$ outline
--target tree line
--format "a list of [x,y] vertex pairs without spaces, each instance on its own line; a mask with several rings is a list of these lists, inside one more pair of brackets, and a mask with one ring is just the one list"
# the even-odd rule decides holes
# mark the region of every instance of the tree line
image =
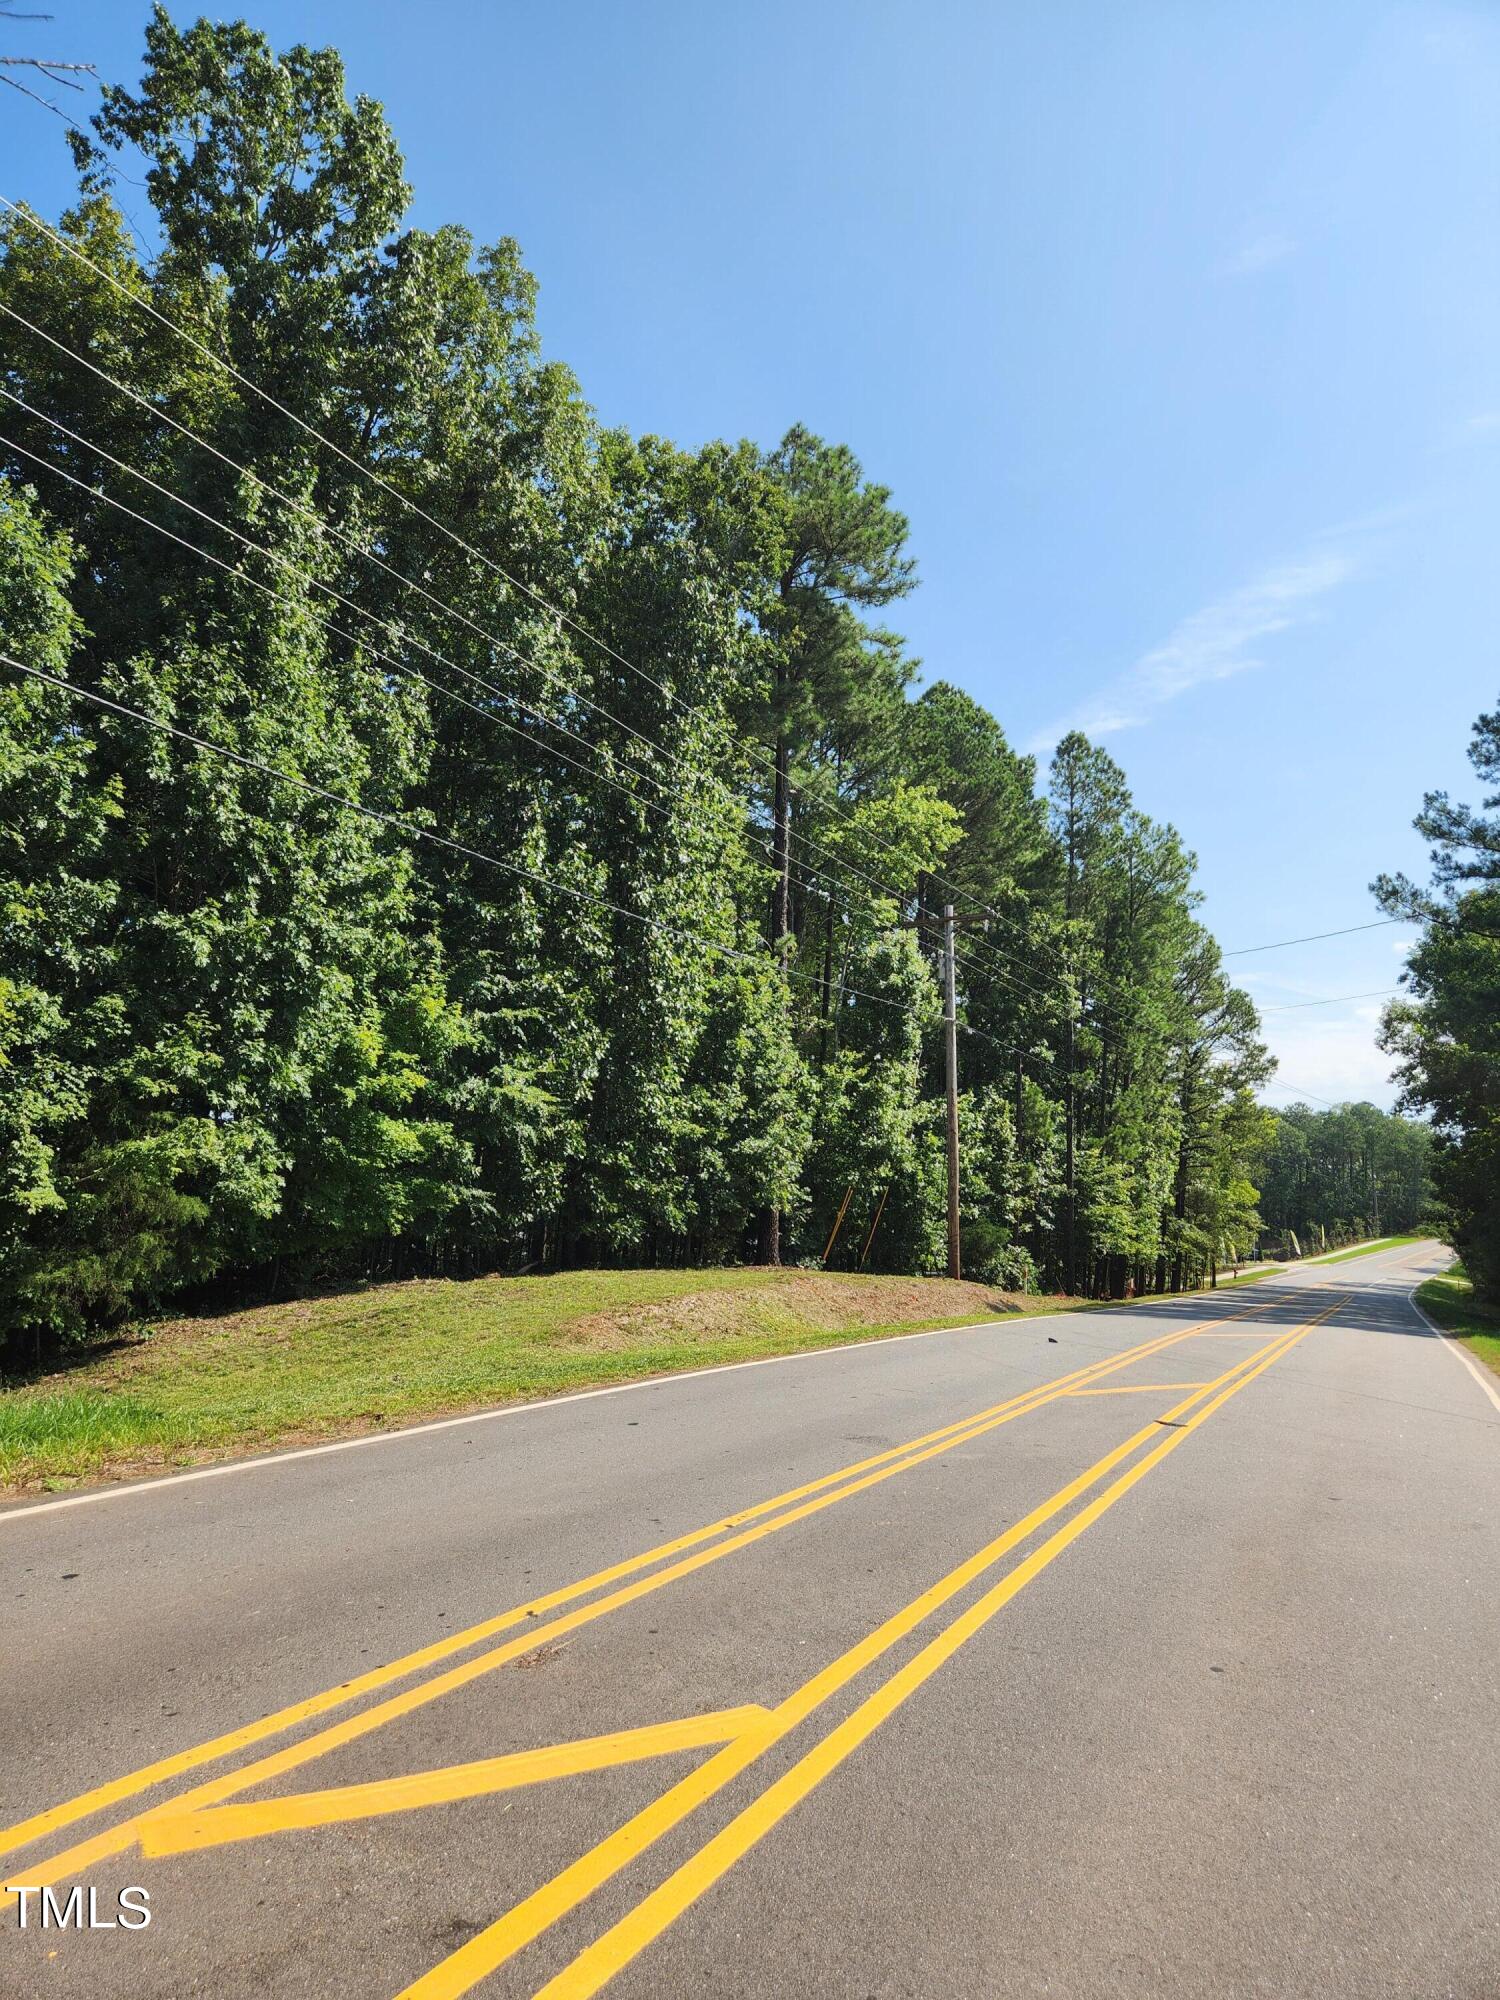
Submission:
[[[941,1268],[945,1203],[939,928],[956,911],[965,1269],[988,1281],[1106,1294],[1195,1283],[1254,1241],[1257,1172],[1275,1125],[1252,1095],[1271,1070],[1253,1009],[1195,914],[1194,859],[1175,830],[1142,814],[1109,755],[1072,733],[1041,775],[979,703],[941,680],[924,688],[888,612],[916,583],[906,520],[849,449],[794,426],[774,449],[718,442],[696,450],[602,426],[535,330],[535,285],[514,242],[403,226],[411,190],[380,107],[348,93],[335,51],[273,48],[246,23],[177,25],[156,10],[138,90],[106,89],[91,137],[73,136],[78,198],[57,221],[9,208],[0,227],[0,937],[0,1328],[13,1340],[73,1340],[172,1297],[426,1271],[756,1258],[911,1272]],[[148,253],[114,195],[122,154],[142,170],[155,241]]]
[[1500,1304],[1500,712],[1500,708],[1475,720],[1468,756],[1484,790],[1478,808],[1454,801],[1444,792],[1427,793],[1414,825],[1430,844],[1433,880],[1425,890],[1401,875],[1382,875],[1372,887],[1389,915],[1420,923],[1423,933],[1407,959],[1411,994],[1386,1009],[1382,1044],[1397,1060],[1407,1106],[1429,1115],[1434,1137],[1433,1179],[1448,1219],[1449,1233],[1481,1298]]
[[1432,1182],[1432,1134],[1425,1122],[1381,1111],[1367,1102],[1316,1110],[1298,1103],[1279,1113],[1259,1171],[1260,1209],[1267,1233],[1287,1249],[1287,1237],[1295,1237],[1304,1254],[1389,1234],[1409,1234],[1435,1224],[1437,1215]]

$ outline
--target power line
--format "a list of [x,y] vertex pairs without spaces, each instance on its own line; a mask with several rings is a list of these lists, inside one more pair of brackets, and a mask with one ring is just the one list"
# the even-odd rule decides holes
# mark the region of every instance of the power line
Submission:
[[[601,780],[633,803],[667,817],[670,808],[653,799],[645,798],[596,765],[586,765],[551,742],[427,676],[285,592],[279,591],[133,508],[116,497],[0,433],[0,444],[161,536],[279,604],[304,613],[328,631],[401,676],[441,696],[563,762],[587,778]],[[444,656],[433,655],[477,687],[594,753],[600,748],[555,719]],[[280,561],[275,554],[102,450],[98,454],[268,559]],[[0,385],[0,392],[92,450],[100,449],[23,403]],[[282,564],[307,580],[317,582],[294,564]],[[666,790],[650,773],[640,773],[661,790]],[[375,615],[351,605],[372,620]]]
[[1388,997],[1405,991],[1400,987],[1391,989],[1377,989],[1355,994],[1336,996],[1262,1008],[1258,1010],[1262,1013],[1299,1010],[1305,1008],[1326,1006],[1371,997]]
[[[130,288],[30,210],[0,194],[0,203],[42,231],[47,237],[182,340],[336,456],[362,478],[380,488],[446,538],[518,590],[561,625],[568,627],[660,693],[685,714],[697,714],[698,710],[579,621],[552,604],[537,591],[428,512],[377,471],[365,465],[286,406],[145,297]],[[933,880],[996,921],[1008,921],[938,873],[929,870]],[[770,753],[760,744],[753,745],[764,762]],[[787,776],[786,781],[794,794],[804,790]],[[895,852],[891,844],[874,837],[877,844]],[[834,801],[835,808],[848,817],[840,802]],[[1036,948],[1040,940],[1027,940]]]
[[[493,854],[434,828],[425,827],[404,815],[377,808],[173,724],[0,652],[0,664],[60,691],[166,735],[319,800],[580,903],[617,915],[662,935],[690,942],[732,961],[762,967],[767,956],[727,946],[696,931],[668,923]],[[904,1002],[839,984],[839,995],[911,1013]],[[819,985],[823,982],[785,969],[787,980]],[[999,1048],[1003,1046],[979,1030],[968,1027],[966,1032]]]
[[1249,955],[1286,948],[1290,946],[1353,934],[1375,928],[1404,923],[1410,920],[1402,918],[1385,918],[1357,926],[1245,948],[1221,953],[1222,957]]
[[[586,776],[599,778],[637,803],[661,811],[652,801],[641,799],[603,770],[582,764],[564,752],[461,694],[434,681],[299,600],[248,574],[242,567],[213,554],[102,490],[0,433],[0,446],[30,460],[47,472],[95,498],[278,603],[304,613],[324,628],[398,673],[556,756]],[[457,665],[454,669],[485,691],[590,749],[596,747],[561,723],[535,709],[515,695],[488,682]],[[259,544],[249,544],[257,552],[269,555]]]
[[[386,630],[386,621],[310,571],[291,561],[276,551],[255,540],[216,516],[209,513],[175,490],[154,479],[93,440],[74,430],[56,418],[34,406],[13,391],[0,386],[0,392],[29,415],[93,453],[125,474],[229,536],[243,546],[265,557],[299,578],[311,587],[322,592],[350,611],[365,619],[382,631]],[[705,772],[661,746],[586,697],[580,695],[559,676],[477,624],[465,614],[428,591],[421,585],[411,584],[413,588],[440,610],[449,613],[468,625],[485,641],[506,653],[519,664],[533,668],[547,680],[561,687],[566,694],[590,712],[622,729],[654,754],[659,751],[679,768],[716,786],[725,801],[738,806],[728,788],[717,774]],[[167,418],[174,428],[194,442],[199,444],[237,472],[252,479],[263,490],[280,498],[361,553],[356,543],[333,524],[326,521],[312,509],[279,491],[248,468],[240,465],[173,418]],[[416,636],[408,633],[404,635],[406,641],[435,661],[500,698],[510,700],[526,712],[529,705],[519,703],[517,698],[438,651]],[[90,363],[1,303],[0,310],[75,360],[80,361],[94,373],[157,415],[166,416],[156,406]],[[898,891],[812,840],[805,833],[799,836],[804,846],[829,856],[835,866],[842,867],[883,894],[902,900]],[[1048,997],[1042,990],[1012,972],[998,970],[998,962],[995,968],[986,967],[992,977],[1030,992],[1037,998],[1045,1001]],[[545,722],[597,754],[598,746],[592,744],[552,716],[543,716],[533,706],[529,710]],[[14,449],[74,484],[82,484],[60,468],[10,440],[4,440]],[[192,550],[211,562],[219,560],[180,537],[173,537],[182,546]],[[355,644],[362,643],[323,616],[321,623]],[[121,505],[99,487],[86,486],[83,488],[116,507]],[[650,772],[639,772],[662,793],[668,793],[668,787]],[[170,532],[131,509],[122,509],[136,519],[165,533]],[[402,582],[408,581],[378,558],[372,557],[377,566]],[[422,676],[415,675],[423,684],[442,692],[448,692]],[[387,655],[380,655],[400,671],[415,672],[402,668]],[[626,788],[601,773],[616,789],[626,793]],[[220,564],[236,575],[244,575],[238,567]],[[557,752],[563,759],[581,769],[574,759],[567,758],[564,753]],[[1011,963],[1009,954],[1002,954],[1007,967]],[[985,960],[976,955],[974,963],[986,964]],[[255,579],[245,578],[253,583]]]
[[[0,663],[72,696],[167,735],[313,797],[571,899],[621,916],[662,934],[687,939],[735,961],[760,965],[765,957],[731,947],[565,883],[409,819],[342,794],[137,709],[0,653]],[[845,988],[853,997],[906,1010],[898,1001]]]
[[[0,384],[0,393],[29,414],[153,491],[231,538],[245,548],[264,557],[329,597],[382,632],[390,631],[388,622],[313,573],[207,511],[54,417],[36,408]],[[508,701],[522,713],[530,715],[596,754],[600,747],[512,691],[503,689],[437,650],[415,635],[408,633],[402,635],[405,643],[412,645],[429,658],[501,700]],[[236,565],[227,565],[195,544],[173,535],[160,524],[128,508],[102,489],[77,480],[62,468],[12,440],[0,438],[0,442],[49,470],[176,541],[183,547],[258,588],[265,589]],[[558,682],[568,695],[574,692],[546,668],[498,640],[490,641],[508,652],[519,664],[532,667],[546,678]],[[582,700],[581,705],[634,735],[654,753],[659,747],[595,705]],[[402,672],[407,672],[437,692],[452,694],[448,690],[396,662],[390,655],[371,648],[375,655]],[[314,611],[310,614],[329,629],[357,646],[369,643],[334,624],[324,615]],[[271,593],[283,602],[302,608],[297,601],[279,593]],[[601,776],[619,790],[626,790],[604,772],[592,773]],[[667,788],[650,773],[642,774],[664,792]],[[700,775],[693,766],[683,765],[685,769]],[[584,767],[565,757],[581,771]],[[711,777],[711,782],[723,783]]]
[[[0,393],[32,416],[137,481],[295,575],[367,621],[384,628],[386,621],[299,565],[249,537],[47,413],[0,385]],[[569,697],[640,742],[652,755],[663,754],[676,766],[696,776],[708,775],[711,782],[722,784],[714,775],[701,773],[627,723],[585,699],[556,673],[491,635],[481,634],[523,666],[528,666],[559,687]],[[470,678],[480,678],[409,633],[405,639],[429,657]],[[9,445],[51,470],[59,470],[48,461],[7,439]],[[110,497],[97,488],[88,488],[106,500]],[[493,692],[500,693],[491,683],[481,682]]]
[[[437,682],[341,626],[326,615],[247,574],[238,564],[228,563],[102,490],[0,433],[0,444],[148,528],[276,601],[302,611],[327,630],[406,677],[550,753],[585,776],[601,779],[634,803],[666,817],[670,808],[651,799],[644,798],[603,770],[583,764],[559,748]],[[291,561],[259,543],[40,410],[0,385],[0,393],[30,414],[161,495],[226,534],[246,548],[278,564],[383,630],[383,620]],[[497,698],[511,703],[521,715],[529,714],[597,755],[598,747],[553,717],[548,716],[420,641],[412,640],[427,655]],[[1004,972],[984,968],[989,977],[1023,988],[1044,1000],[1048,997],[1038,989],[1014,981]],[[639,773],[666,795],[668,788],[648,772]],[[847,863],[840,863],[884,891],[885,887]],[[737,805],[725,787],[720,786],[727,801]],[[804,892],[808,864],[802,864]],[[596,711],[608,719],[607,711]]]
[[[1294,1093],[1299,1097],[1306,1097],[1331,1109],[1342,1109],[1343,1104],[1319,1096],[1301,1086],[1272,1078],[1262,1087],[1275,1088]],[[1343,1100],[1344,1104],[1352,1100]]]
[[[286,593],[277,590],[130,506],[0,433],[0,444],[160,535],[278,603],[304,612],[328,631],[396,672],[561,760],[585,777],[601,780],[635,804],[667,817],[669,807],[641,796],[596,765],[586,765],[557,746],[432,679]],[[340,595],[304,570],[230,526],[33,407],[0,386],[0,393],[53,427],[253,551],[286,568],[314,586],[328,589],[341,602],[379,626],[377,616]],[[431,648],[421,649],[483,690],[595,753],[600,748],[548,715]],[[639,773],[663,791],[667,789],[649,773]]]

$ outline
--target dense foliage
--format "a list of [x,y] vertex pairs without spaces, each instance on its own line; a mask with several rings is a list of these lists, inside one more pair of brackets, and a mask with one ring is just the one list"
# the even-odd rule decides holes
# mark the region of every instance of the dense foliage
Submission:
[[1451,1218],[1452,1238],[1481,1297],[1500,1302],[1500,716],[1500,710],[1477,718],[1468,755],[1486,792],[1478,809],[1454,802],[1443,792],[1428,793],[1414,825],[1431,844],[1433,883],[1425,892],[1402,876],[1381,877],[1374,890],[1388,912],[1423,923],[1423,937],[1408,958],[1412,999],[1393,1004],[1386,1014],[1384,1046],[1397,1057],[1407,1103],[1428,1111],[1435,1131],[1434,1170],[1438,1192]]
[[[10,216],[0,242],[5,442],[0,447],[0,653],[115,706],[0,666],[0,1325],[14,1337],[71,1338],[194,1286],[296,1284],[362,1272],[789,1257],[915,1271],[942,1264],[944,1187],[938,921],[958,908],[965,1258],[976,1276],[1108,1292],[1196,1281],[1256,1234],[1255,1164],[1273,1123],[1251,1095],[1269,1069],[1254,1012],[1194,915],[1193,859],[1175,832],[1139,813],[1113,760],[1077,734],[1060,743],[1044,786],[989,713],[941,681],[913,698],[913,664],[883,616],[915,582],[904,519],[851,453],[794,427],[774,450],[716,444],[693,452],[603,429],[534,331],[534,286],[514,244],[402,227],[410,191],[379,106],[347,97],[337,56],[300,47],[280,56],[244,24],[178,27],[156,13],[139,90],[109,89],[58,239],[38,217]],[[143,167],[157,245],[146,258],[111,193],[120,149]]]
[[1303,1252],[1322,1250],[1384,1234],[1409,1234],[1436,1222],[1431,1174],[1432,1132],[1425,1122],[1384,1112],[1365,1102],[1318,1111],[1298,1103],[1278,1115],[1260,1176],[1260,1208],[1267,1230],[1275,1237],[1294,1236]]

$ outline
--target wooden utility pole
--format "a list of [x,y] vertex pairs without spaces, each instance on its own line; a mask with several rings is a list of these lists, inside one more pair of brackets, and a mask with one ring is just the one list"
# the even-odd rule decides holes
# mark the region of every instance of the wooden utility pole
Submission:
[[1017,1161],[1021,1160],[1023,1154],[1024,1086],[1023,1058],[1018,1050],[1015,1057],[1014,1098],[1014,1154]]
[[1070,1295],[1076,1292],[1076,1113],[1074,1076],[1075,1058],[1075,1025],[1076,1005],[1070,974],[1067,999],[1065,1101],[1065,1289]]
[[955,1279],[961,1277],[961,1252],[956,997],[955,926],[954,905],[944,906],[944,978],[946,1078],[948,1277]]

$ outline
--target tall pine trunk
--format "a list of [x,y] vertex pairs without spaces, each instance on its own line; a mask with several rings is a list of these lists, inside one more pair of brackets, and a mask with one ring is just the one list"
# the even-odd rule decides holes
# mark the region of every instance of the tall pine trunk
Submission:
[[[773,866],[775,871],[770,927],[773,950],[783,954],[791,927],[790,826],[791,790],[789,780],[789,745],[783,729],[776,739],[773,802]],[[767,1265],[781,1264],[781,1217],[779,1209],[772,1205],[761,1212],[757,1262]]]

